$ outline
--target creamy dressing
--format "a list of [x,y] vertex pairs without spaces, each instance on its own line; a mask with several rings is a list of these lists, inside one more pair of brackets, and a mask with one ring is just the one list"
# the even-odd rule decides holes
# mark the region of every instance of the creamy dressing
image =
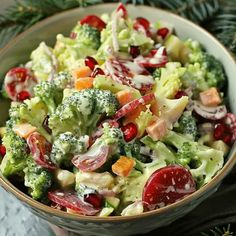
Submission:
[[142,86],[142,84],[154,84],[154,80],[152,76],[150,75],[134,75],[132,80],[136,88],[140,89]]

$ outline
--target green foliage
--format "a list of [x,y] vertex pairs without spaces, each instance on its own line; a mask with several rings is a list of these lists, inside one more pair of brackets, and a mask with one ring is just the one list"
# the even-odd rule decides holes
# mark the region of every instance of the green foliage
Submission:
[[49,126],[53,131],[54,136],[68,131],[79,136],[91,133],[96,127],[97,123],[101,117],[105,115],[109,116],[113,115],[118,107],[118,102],[113,94],[109,91],[105,91],[93,89],[87,89],[79,92],[75,92],[70,96],[65,98],[61,104],[57,108],[55,112],[51,116],[49,120]]
[[24,177],[24,181],[25,179],[24,185],[29,188],[29,193],[32,197],[33,199],[38,200],[44,200],[48,189],[51,187],[52,181],[52,174],[47,170],[38,165],[34,162],[32,158],[31,158],[27,160],[27,166],[24,170],[25,175]]
[[229,224],[226,226],[215,227],[212,229],[210,229],[206,232],[202,232],[201,235],[204,236],[233,236],[234,234],[230,229],[230,224]]

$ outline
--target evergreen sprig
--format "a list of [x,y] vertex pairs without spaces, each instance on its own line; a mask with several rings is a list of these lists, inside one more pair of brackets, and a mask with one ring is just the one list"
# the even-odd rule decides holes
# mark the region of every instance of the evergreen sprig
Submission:
[[[236,56],[236,0],[160,0],[122,0],[123,3],[128,3],[150,5],[156,7],[164,8],[191,20],[203,26],[212,33]],[[8,41],[19,33],[23,31],[42,19],[67,9],[72,9],[70,8],[92,5],[99,3],[112,2],[120,2],[116,0],[39,0],[16,0],[15,4],[7,9],[3,15],[0,15],[0,48],[5,45]]]
[[224,226],[220,227],[216,227],[213,229],[209,229],[207,233],[204,233],[203,231],[202,236],[232,236],[234,235],[233,231],[232,233],[230,229],[230,225],[231,224],[227,225],[227,227]]

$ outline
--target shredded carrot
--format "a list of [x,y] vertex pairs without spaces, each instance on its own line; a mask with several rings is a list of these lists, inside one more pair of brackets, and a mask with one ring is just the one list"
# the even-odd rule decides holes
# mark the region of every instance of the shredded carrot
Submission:
[[92,88],[93,86],[93,78],[91,77],[82,77],[84,78],[79,78],[75,80],[75,89],[78,90],[82,90],[88,88]]
[[120,156],[119,160],[118,160],[112,165],[112,169],[113,173],[114,173],[119,176],[125,177],[129,175],[133,168],[135,164],[135,161],[132,159],[125,156]]

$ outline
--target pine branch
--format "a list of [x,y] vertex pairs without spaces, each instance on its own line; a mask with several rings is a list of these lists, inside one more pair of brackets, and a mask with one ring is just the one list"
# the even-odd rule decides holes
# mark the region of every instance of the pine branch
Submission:
[[234,0],[228,0],[226,1],[221,1],[221,8],[217,15],[208,23],[204,25],[206,28],[208,30],[224,44],[233,54],[236,58],[236,1]]
[[230,229],[230,225],[231,224],[227,225],[227,229],[226,227],[219,228],[221,227],[216,227],[213,229],[209,229],[207,233],[204,232],[200,235],[205,236],[232,236],[234,235],[233,231],[232,233]]

